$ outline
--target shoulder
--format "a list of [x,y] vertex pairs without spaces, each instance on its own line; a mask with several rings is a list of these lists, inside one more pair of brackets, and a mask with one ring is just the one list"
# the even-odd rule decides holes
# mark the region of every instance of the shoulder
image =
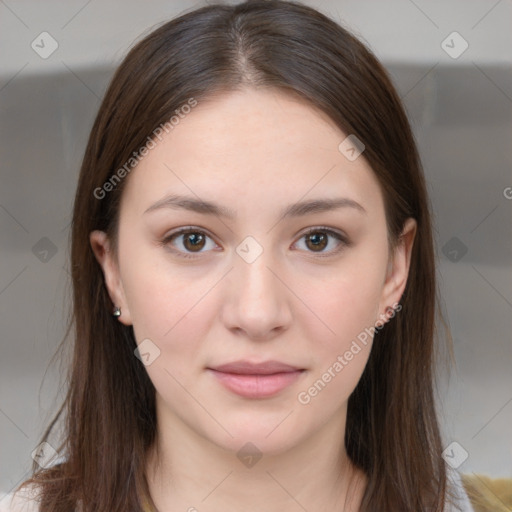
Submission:
[[512,478],[500,478],[492,477],[482,474],[472,473],[470,474],[462,474],[461,478],[470,500],[475,510],[508,510],[512,511]]
[[449,469],[447,477],[448,477],[448,487],[449,495],[453,497],[453,504],[447,506],[445,512],[474,512],[473,508],[466,492],[459,473],[458,471]]
[[0,495],[0,512],[39,512],[39,503],[37,489],[33,486],[27,486],[16,492],[12,492],[8,494]]

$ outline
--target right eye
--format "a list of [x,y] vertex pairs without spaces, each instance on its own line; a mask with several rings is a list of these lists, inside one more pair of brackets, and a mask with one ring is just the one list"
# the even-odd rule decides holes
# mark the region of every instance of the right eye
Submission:
[[[162,240],[161,244],[167,247],[171,246],[171,250],[182,257],[189,258],[195,258],[192,254],[204,252],[215,247],[216,245],[212,238],[202,230],[192,227],[184,227],[168,235]],[[208,249],[208,241],[211,241],[210,246]],[[180,246],[185,249],[176,248],[176,246]]]

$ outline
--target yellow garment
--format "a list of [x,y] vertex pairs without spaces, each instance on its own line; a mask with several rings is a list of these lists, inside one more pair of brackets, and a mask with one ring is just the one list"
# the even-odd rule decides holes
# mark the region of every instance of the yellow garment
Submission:
[[461,474],[461,479],[475,512],[512,512],[512,479],[503,478],[497,479],[491,479],[489,476],[474,474]]

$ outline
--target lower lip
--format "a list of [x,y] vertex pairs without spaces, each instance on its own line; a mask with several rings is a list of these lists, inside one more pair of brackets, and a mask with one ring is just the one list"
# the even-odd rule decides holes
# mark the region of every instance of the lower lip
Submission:
[[299,378],[303,372],[302,370],[265,375],[246,375],[220,372],[215,370],[209,369],[212,374],[229,390],[241,396],[249,398],[265,398],[275,395],[289,386]]

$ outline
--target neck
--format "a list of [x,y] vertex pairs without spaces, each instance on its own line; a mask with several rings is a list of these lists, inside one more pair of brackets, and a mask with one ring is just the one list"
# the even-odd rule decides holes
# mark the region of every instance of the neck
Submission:
[[174,417],[167,417],[164,422],[159,414],[157,440],[148,454],[147,472],[149,487],[154,503],[159,511],[215,512],[221,510],[228,512],[260,512],[293,512],[302,510],[358,512],[366,481],[365,475],[353,465],[346,453],[343,440],[346,414],[336,417],[298,445],[283,451],[261,454],[261,458],[254,454],[249,446],[236,452],[223,448],[201,436]]

